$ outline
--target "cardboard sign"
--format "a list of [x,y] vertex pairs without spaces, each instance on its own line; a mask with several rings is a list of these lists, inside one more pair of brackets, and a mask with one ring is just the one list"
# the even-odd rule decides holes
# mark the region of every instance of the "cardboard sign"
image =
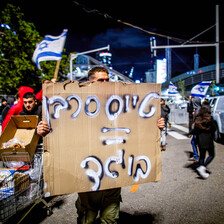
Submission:
[[51,133],[44,138],[44,164],[43,168],[45,184],[45,196],[50,196],[78,192],[95,191],[161,180],[161,152],[159,147],[160,135],[160,131],[157,126],[158,119],[161,117],[160,106],[160,97],[161,85],[155,84],[135,84],[113,83],[89,83],[81,84],[71,81],[62,83],[43,83],[43,110],[44,120],[47,121],[51,128]]

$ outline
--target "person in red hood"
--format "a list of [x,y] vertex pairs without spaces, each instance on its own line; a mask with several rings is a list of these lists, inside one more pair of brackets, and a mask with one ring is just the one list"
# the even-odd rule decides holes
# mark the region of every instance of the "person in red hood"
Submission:
[[36,94],[35,98],[41,101],[42,101],[42,89]]
[[34,90],[34,89],[31,88],[26,86],[21,86],[19,89],[19,93],[18,91],[19,97],[19,102],[17,104],[10,108],[10,109],[3,122],[2,126],[2,130],[3,132],[10,119],[12,115],[19,115],[19,114],[23,109],[23,98],[24,94],[28,92],[32,92],[33,94]]

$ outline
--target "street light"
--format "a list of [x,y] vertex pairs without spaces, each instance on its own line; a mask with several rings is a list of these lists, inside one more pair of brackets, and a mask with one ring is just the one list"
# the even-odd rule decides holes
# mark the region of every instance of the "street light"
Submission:
[[110,48],[110,45],[108,45],[105,47],[99,48],[83,52],[79,53],[75,53],[70,55],[70,80],[72,80],[72,72],[73,68],[72,61],[78,57],[79,55],[83,55],[95,52],[104,50],[108,50],[109,52]]

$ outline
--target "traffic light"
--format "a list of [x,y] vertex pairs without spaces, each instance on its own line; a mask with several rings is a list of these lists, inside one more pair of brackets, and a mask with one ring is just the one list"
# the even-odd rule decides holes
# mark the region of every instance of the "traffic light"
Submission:
[[158,56],[157,55],[157,54],[156,50],[155,50],[151,48],[156,46],[156,38],[154,37],[150,37],[150,44],[151,54],[151,58]]

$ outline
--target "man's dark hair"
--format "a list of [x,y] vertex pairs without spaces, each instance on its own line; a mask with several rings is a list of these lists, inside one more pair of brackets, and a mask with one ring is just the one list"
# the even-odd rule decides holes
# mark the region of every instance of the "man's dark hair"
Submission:
[[88,73],[88,78],[93,75],[97,72],[104,72],[108,74],[108,72],[106,68],[102,67],[95,67],[91,69],[90,69]]
[[31,92],[26,92],[28,93],[25,93],[23,97],[24,99],[33,98],[35,101],[36,97],[35,99],[35,94]]

